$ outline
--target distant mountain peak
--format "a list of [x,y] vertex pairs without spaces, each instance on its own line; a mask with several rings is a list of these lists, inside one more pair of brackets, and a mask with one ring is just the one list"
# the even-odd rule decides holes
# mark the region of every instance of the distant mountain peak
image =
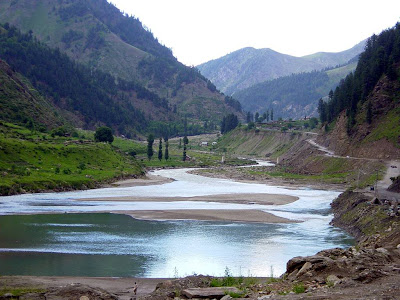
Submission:
[[308,72],[344,64],[362,52],[366,42],[365,40],[347,50],[335,53],[324,52],[320,52],[301,57],[297,57],[281,53],[269,48],[256,49],[252,47],[247,47],[237,50],[222,57],[202,64],[197,67],[204,76],[208,78],[223,92],[230,95],[238,91],[249,87],[261,82],[297,73]]

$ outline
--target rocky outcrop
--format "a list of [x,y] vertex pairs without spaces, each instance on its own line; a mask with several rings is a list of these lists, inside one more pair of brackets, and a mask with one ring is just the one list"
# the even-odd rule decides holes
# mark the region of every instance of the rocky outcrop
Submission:
[[288,262],[285,277],[290,281],[299,281],[331,286],[342,284],[349,286],[359,283],[370,283],[383,277],[400,275],[400,217],[392,214],[389,204],[379,201],[361,193],[347,191],[339,196],[332,204],[335,217],[332,222],[336,226],[343,228],[354,236],[358,242],[356,246],[345,249],[336,248],[322,251],[313,256],[303,257],[295,257]]
[[396,274],[400,274],[400,249],[374,248],[364,248],[352,247],[348,249],[340,249],[338,248],[322,251],[313,256],[303,257],[296,257],[290,260],[287,264],[287,269],[286,273],[288,280],[308,282],[312,281],[330,286],[342,283],[350,283],[355,282],[368,283],[380,277]]

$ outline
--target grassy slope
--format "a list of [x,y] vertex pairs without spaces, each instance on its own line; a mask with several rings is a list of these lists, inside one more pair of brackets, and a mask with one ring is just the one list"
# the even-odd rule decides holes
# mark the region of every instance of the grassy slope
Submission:
[[26,122],[30,120],[37,124],[43,124],[50,128],[62,125],[63,121],[58,115],[54,108],[54,106],[43,97],[34,89],[27,79],[12,71],[11,69],[4,61],[0,60],[0,108],[0,120],[3,120],[11,122]]
[[0,183],[0,193],[4,195],[28,191],[35,192],[43,190],[53,190],[78,189],[96,186],[98,183],[107,181],[117,178],[141,175],[143,172],[141,167],[132,156],[125,155],[115,147],[108,144],[92,142],[88,140],[82,140],[70,138],[53,138],[47,133],[36,133],[22,127],[6,123],[0,123],[0,171],[2,175]]

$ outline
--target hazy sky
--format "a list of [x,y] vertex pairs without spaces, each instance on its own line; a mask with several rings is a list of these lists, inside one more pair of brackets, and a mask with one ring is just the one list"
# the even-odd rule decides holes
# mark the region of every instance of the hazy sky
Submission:
[[162,44],[172,49],[174,55],[178,60],[187,65],[196,65],[217,58],[244,47],[269,48],[279,52],[296,56],[301,56],[321,51],[330,52],[337,52],[350,48],[362,40],[374,34],[378,34],[383,30],[393,26],[400,21],[400,0],[273,0],[195,0],[109,0],[122,11],[140,19],[145,26],[149,28]]

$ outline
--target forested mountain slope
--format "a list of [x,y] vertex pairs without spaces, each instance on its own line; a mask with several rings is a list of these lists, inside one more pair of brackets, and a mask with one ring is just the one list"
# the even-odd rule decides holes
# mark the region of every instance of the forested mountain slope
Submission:
[[356,68],[357,62],[353,62],[346,65],[331,69],[289,75],[261,83],[255,85],[237,92],[233,96],[239,100],[244,110],[254,113],[258,112],[262,113],[268,110],[273,110],[276,117],[299,119],[305,116],[317,116],[317,107],[319,99],[328,95],[330,90],[334,89],[345,76]]
[[5,62],[0,59],[0,120],[8,122],[24,124],[30,128],[44,129],[59,126],[63,124],[63,122],[55,108],[47,99],[41,96],[39,92],[34,89],[27,79],[19,74],[14,72],[10,66]]
[[318,53],[302,57],[296,57],[284,54],[268,49],[243,48],[218,59],[213,60],[197,66],[201,73],[208,78],[222,91],[227,94],[231,95],[238,91],[252,86],[259,83],[296,73],[309,72],[345,64],[351,59],[361,53],[365,44],[365,40],[352,48],[343,52],[333,53]]
[[379,36],[375,35],[368,39],[366,49],[360,56],[359,62],[355,72],[350,74],[337,88],[328,102],[320,101],[319,106],[320,117],[328,133],[321,141],[340,154],[376,158],[400,158],[400,74],[399,70],[400,64],[400,23],[392,28],[384,31]]
[[[168,104],[164,99],[160,99],[157,95],[134,83],[121,80],[116,84],[114,78],[109,74],[99,71],[93,71],[82,65],[74,63],[71,59],[57,49],[54,50],[38,42],[29,34],[22,34],[14,27],[4,24],[4,28],[0,26],[0,57],[10,65],[12,69],[26,77],[43,96],[48,98],[48,102],[55,106],[73,125],[93,128],[100,124],[106,124],[121,133],[129,133],[133,131],[143,131],[148,124],[143,112],[133,106],[134,100],[139,99],[146,100],[149,107],[160,108],[164,112],[160,114],[165,116],[168,111]],[[18,110],[22,109],[15,98],[8,98],[6,105],[14,105]],[[39,115],[33,121],[38,122],[46,116]]]
[[[234,112],[240,115],[240,106],[238,102],[226,97],[217,91],[214,85],[193,68],[187,67],[177,61],[170,49],[160,44],[150,31],[137,19],[123,14],[113,5],[104,0],[5,0],[0,2],[0,22],[14,25],[23,32],[51,47],[60,49],[60,53],[66,53],[71,59],[85,64],[91,72],[101,71],[128,82],[133,82],[135,86],[143,88],[155,94],[167,104],[169,111],[180,118],[187,117],[201,122],[210,121],[219,123],[225,113]],[[164,120],[170,118],[169,114],[159,113],[154,114],[154,106],[143,101],[135,106],[143,112],[147,120]],[[204,108],[199,111],[199,107]]]

